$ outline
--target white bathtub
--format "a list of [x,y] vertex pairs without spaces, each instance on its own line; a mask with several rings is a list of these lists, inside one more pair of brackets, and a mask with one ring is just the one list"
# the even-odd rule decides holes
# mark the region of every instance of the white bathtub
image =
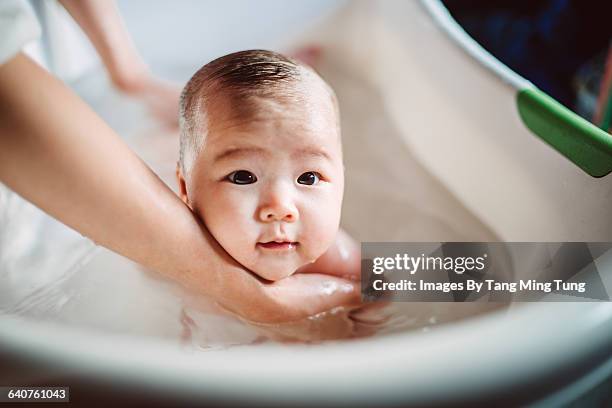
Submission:
[[[556,404],[594,396],[593,389],[609,389],[612,370],[612,302],[526,303],[486,313],[490,304],[402,304],[407,316],[396,329],[370,338],[310,345],[260,343],[256,332],[237,322],[217,319],[214,313],[189,316],[197,325],[188,344],[180,340],[185,327],[185,300],[171,284],[155,280],[126,259],[94,247],[27,207],[14,209],[48,235],[30,255],[70,248],[74,259],[24,263],[38,279],[4,269],[1,306],[12,313],[0,315],[0,356],[6,363],[0,370],[0,382],[91,384],[103,402],[106,391],[115,398],[170,395],[190,400],[241,403],[311,405],[322,403],[356,406],[460,404],[478,402]],[[214,56],[239,48],[273,47],[291,43],[320,44],[324,53],[318,69],[337,91],[341,107],[347,178],[342,225],[361,241],[612,241],[612,177],[592,178],[530,132],[522,122],[516,104],[517,88],[461,49],[432,18],[432,2],[373,2],[329,3],[300,8],[299,16],[283,10],[284,2],[267,2],[242,31],[223,24],[205,25],[251,6],[246,1],[219,8],[198,1],[171,12],[175,19],[183,15],[202,38],[192,50],[180,31],[163,33],[165,45],[154,38],[168,3],[122,5],[127,22],[146,58],[161,71],[181,79]],[[171,185],[177,139],[151,129],[142,108],[100,86],[99,72],[86,75],[74,83],[75,87]],[[612,252],[597,260],[609,292],[612,288]],[[293,31],[290,39],[274,40],[280,28]],[[227,34],[227,44],[206,44]],[[164,52],[174,53],[171,64],[160,59]],[[146,20],[145,8],[158,9]],[[61,235],[62,246],[48,242]],[[207,330],[207,323],[224,330]],[[240,36],[253,30],[248,40]],[[26,242],[29,234],[20,229]]]

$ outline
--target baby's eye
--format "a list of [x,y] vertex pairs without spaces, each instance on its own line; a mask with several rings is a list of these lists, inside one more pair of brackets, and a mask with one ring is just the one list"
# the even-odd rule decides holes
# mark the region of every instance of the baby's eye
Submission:
[[227,178],[231,183],[242,185],[255,183],[257,180],[256,176],[252,173],[248,171],[244,170],[238,170],[228,175]]
[[319,173],[313,172],[306,172],[304,173],[298,177],[297,182],[301,184],[308,185],[312,185],[317,184],[320,180],[321,175]]

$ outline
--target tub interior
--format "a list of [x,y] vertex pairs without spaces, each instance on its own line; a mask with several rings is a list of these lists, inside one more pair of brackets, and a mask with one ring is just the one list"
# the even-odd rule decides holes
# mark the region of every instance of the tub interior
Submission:
[[[5,272],[12,275],[11,282],[2,285],[2,311],[6,313],[109,332],[161,337],[182,346],[192,346],[201,350],[254,343],[259,344],[271,338],[267,328],[255,328],[221,312],[215,305],[157,277],[131,261],[102,248],[98,248],[45,216],[27,203],[14,204],[13,232],[38,219],[45,234],[38,236],[39,262],[28,265],[15,265],[13,271],[5,264]],[[321,72],[337,92],[342,111],[343,146],[346,170],[346,186],[341,225],[358,241],[496,241],[496,235],[463,205],[412,157],[410,150],[388,116],[379,92],[348,68],[328,60]],[[415,329],[427,330],[435,325],[482,313],[498,306],[493,304],[479,303],[458,305],[449,303],[396,303],[384,310],[389,322],[379,329],[379,334]],[[178,135],[153,125],[127,132],[126,140],[170,187],[176,190],[175,169],[178,151]],[[114,115],[115,127],[119,122],[128,129],[137,128],[139,123],[151,123],[142,107],[107,88],[91,91],[103,82],[99,72],[80,81],[76,86],[81,92],[90,91],[96,106],[107,106],[122,112],[123,119]],[[78,247],[80,256],[57,263],[52,253],[68,252]],[[57,239],[43,240],[66,233],[63,248]]]
[[[260,29],[260,36],[245,42],[231,36],[225,46],[205,46],[195,51],[185,49],[184,33],[176,32],[175,42],[180,44],[173,63],[162,62],[153,45],[154,39],[142,35],[151,27],[138,27],[133,9],[125,8],[128,27],[133,27],[136,41],[157,71],[184,82],[195,69],[213,57],[240,48],[282,48],[289,51],[297,46],[314,43],[324,50],[315,67],[336,91],[340,102],[346,181],[342,225],[357,241],[496,241],[529,237],[538,227],[537,237],[571,241],[571,234],[561,220],[563,206],[554,204],[559,188],[537,189],[542,180],[529,173],[530,162],[539,154],[547,159],[549,152],[541,145],[526,158],[515,158],[518,143],[531,143],[509,112],[511,93],[504,83],[482,88],[485,96],[463,101],[457,99],[462,84],[453,84],[450,76],[435,78],[439,63],[429,72],[419,63],[423,50],[418,36],[436,31],[416,2],[402,10],[420,15],[413,32],[401,33],[381,24],[393,20],[389,8],[376,9],[365,2],[316,4],[317,15],[301,15],[295,24],[305,30],[280,41]],[[0,195],[5,211],[1,214],[7,226],[2,232],[0,313],[86,328],[98,333],[116,333],[163,338],[177,345],[204,350],[240,345],[259,345],[275,337],[267,330],[253,327],[223,313],[213,304],[159,278],[135,264],[92,243],[48,217],[7,190]],[[178,152],[178,135],[158,126],[139,103],[113,91],[99,66],[71,81],[73,87],[175,191],[174,173]],[[387,323],[377,330],[379,336],[414,330],[428,331],[443,323],[454,322],[498,309],[500,305],[483,303],[393,303],[386,310]],[[567,173],[561,197],[574,187],[600,198],[611,192],[609,179],[596,187],[590,180],[585,188],[582,178],[555,159],[552,166]],[[607,237],[612,233],[586,216],[593,203],[580,206],[579,219],[594,227],[577,234],[574,239]],[[500,205],[498,185],[504,185],[501,198],[522,195],[511,217],[507,215],[512,204]],[[549,207],[553,210],[534,221],[528,209]],[[494,138],[489,124],[507,125],[503,137]],[[203,33],[203,38],[219,38],[226,28],[219,26],[216,33]],[[485,72],[473,67],[487,85],[495,81]],[[273,23],[258,17],[249,22],[254,27]],[[487,97],[500,102],[498,110],[490,110]],[[395,49],[407,43],[413,55]],[[543,228],[552,228],[553,234],[540,234]],[[605,228],[612,218],[609,214],[602,222]],[[483,123],[474,114],[489,116]],[[486,150],[496,154],[479,154]]]

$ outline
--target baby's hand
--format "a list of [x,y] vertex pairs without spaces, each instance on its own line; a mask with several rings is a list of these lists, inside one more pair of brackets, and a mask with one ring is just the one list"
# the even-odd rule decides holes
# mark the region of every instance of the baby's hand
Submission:
[[355,281],[360,281],[361,260],[359,244],[346,233],[343,229],[339,229],[336,239],[329,249],[313,263],[304,266],[296,271],[299,273],[317,273],[331,275]]

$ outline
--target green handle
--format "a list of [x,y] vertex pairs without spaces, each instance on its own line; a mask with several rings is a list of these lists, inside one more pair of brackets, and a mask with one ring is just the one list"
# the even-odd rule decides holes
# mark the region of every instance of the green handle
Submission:
[[602,177],[612,172],[612,135],[601,129],[577,115],[538,89],[530,88],[519,91],[517,99],[518,109],[523,121],[530,130],[590,175],[594,177]]

